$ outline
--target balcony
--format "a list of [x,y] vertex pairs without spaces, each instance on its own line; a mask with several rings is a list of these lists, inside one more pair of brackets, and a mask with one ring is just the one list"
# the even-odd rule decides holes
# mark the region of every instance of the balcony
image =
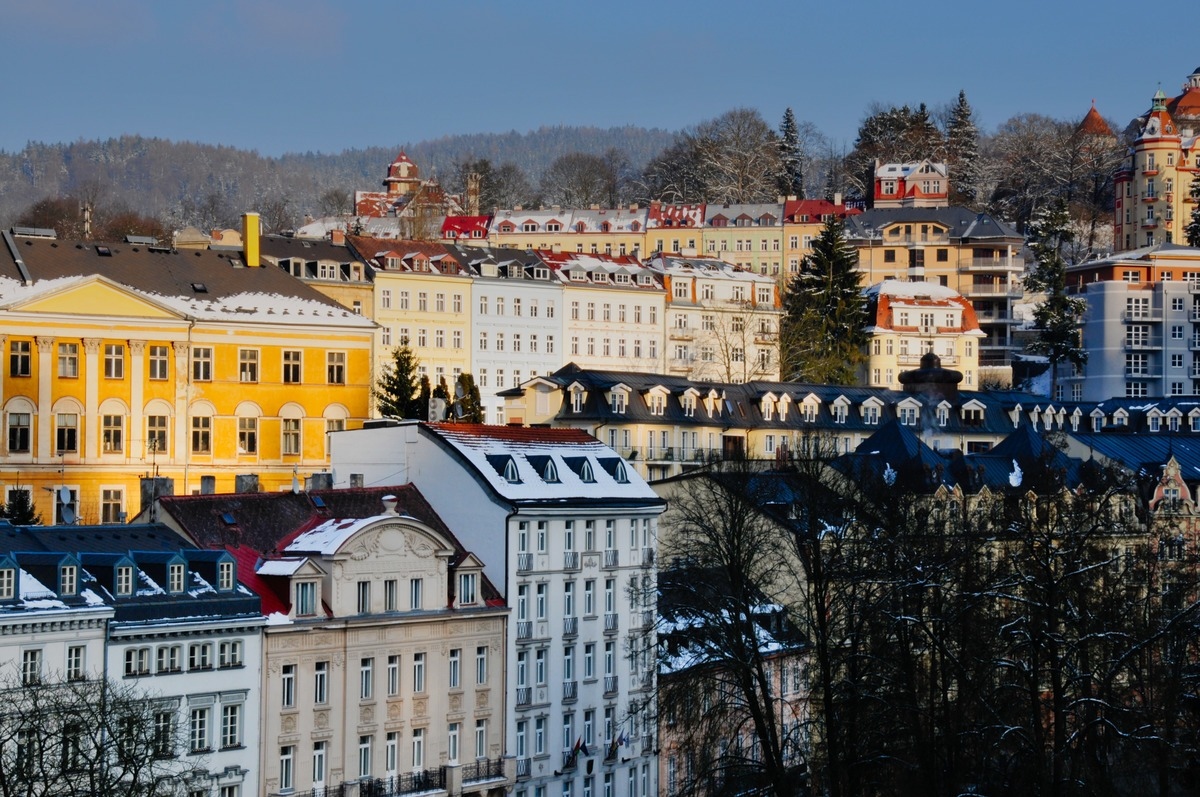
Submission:
[[1200,350],[1200,336],[1194,336],[1189,343],[1189,348],[1192,350]]
[[517,687],[516,703],[517,707],[527,707],[532,705],[532,687]]
[[573,616],[563,618],[563,637],[573,637],[578,635],[578,618]]
[[603,567],[606,569],[611,569],[619,567],[619,551],[615,549],[609,549],[604,551]]
[[578,571],[580,568],[580,554],[576,551],[566,551],[563,556],[563,569],[566,571]]
[[563,702],[574,702],[578,697],[578,682],[573,680],[563,682],[563,689],[562,696]]
[[618,691],[618,676],[604,676],[604,697],[610,697],[616,695]]
[[643,547],[641,553],[641,567],[646,568],[653,567],[655,562],[655,549],[650,547]]
[[1023,296],[1023,288],[1020,284],[1003,283],[999,284],[972,284],[965,286],[962,292],[965,297],[1003,297],[1018,298]]
[[445,766],[436,769],[422,770],[404,774],[399,774],[384,778],[359,781],[358,797],[388,797],[429,791],[446,790],[446,779]]
[[1146,203],[1150,203],[1158,201],[1160,197],[1159,193],[1153,192],[1143,193],[1141,196],[1142,201]]
[[615,633],[619,630],[618,614],[614,613],[606,613],[604,616],[604,633],[608,634]]
[[476,761],[462,766],[461,779],[464,783],[484,780],[499,779],[505,778],[505,769],[503,759],[486,759]]
[[518,553],[517,558],[517,573],[526,573],[532,571],[533,567],[533,555],[530,553]]
[[529,778],[531,774],[531,759],[527,757],[523,758],[518,758],[516,762],[516,776],[518,779],[525,778]]
[[[924,354],[899,354],[897,360],[899,365],[906,365],[919,366],[922,358]],[[956,365],[959,358],[955,355],[942,354],[938,355],[943,366],[949,366]]]
[[518,641],[528,641],[532,639],[532,621],[518,621],[517,626],[517,637]]
[[886,236],[885,245],[913,245],[936,244],[949,244],[951,237],[947,234],[935,234],[929,233],[923,234],[918,233],[913,234],[890,236]]
[[562,753],[562,771],[567,771],[574,770],[577,766],[579,756],[571,750],[564,750]]
[[1189,372],[1190,377],[1194,379],[1200,378],[1200,364],[1195,364],[1190,367]]
[[1126,310],[1122,312],[1122,320],[1127,322],[1144,323],[1162,321],[1163,315],[1162,309],[1157,308],[1152,309],[1148,309]]
[[1163,344],[1162,338],[1158,336],[1149,336],[1134,338],[1126,337],[1124,344],[1125,350],[1149,350],[1160,349]]
[[1024,270],[1024,263],[1022,258],[1015,256],[1011,258],[972,258],[968,263],[963,263],[959,266],[960,270],[968,272],[1012,272]]

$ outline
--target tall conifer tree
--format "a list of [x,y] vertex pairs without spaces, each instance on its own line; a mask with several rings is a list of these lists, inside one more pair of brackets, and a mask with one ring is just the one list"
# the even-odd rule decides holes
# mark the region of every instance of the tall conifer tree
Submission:
[[1027,292],[1045,294],[1045,299],[1034,312],[1036,338],[1027,346],[1032,353],[1046,355],[1051,365],[1051,396],[1056,397],[1059,365],[1065,362],[1082,368],[1088,356],[1081,343],[1080,323],[1086,307],[1083,299],[1068,294],[1064,248],[1071,241],[1070,220],[1065,201],[1060,198],[1048,207],[1044,207],[1035,214],[1029,230],[1028,246],[1034,257],[1035,264],[1025,280],[1024,286]]

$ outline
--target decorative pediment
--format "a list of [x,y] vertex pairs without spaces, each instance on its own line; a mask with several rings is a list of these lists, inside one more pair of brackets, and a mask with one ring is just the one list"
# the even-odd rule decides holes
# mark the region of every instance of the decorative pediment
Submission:
[[120,317],[124,318],[185,319],[182,315],[101,275],[93,275],[63,286],[0,306],[9,311],[65,315]]

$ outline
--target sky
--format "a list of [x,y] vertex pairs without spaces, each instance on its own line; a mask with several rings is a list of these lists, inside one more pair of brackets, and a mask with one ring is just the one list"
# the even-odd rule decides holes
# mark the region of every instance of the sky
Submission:
[[[964,89],[982,130],[990,131],[1020,112],[1081,119],[1093,100],[1102,114],[1123,124],[1146,108],[1156,88],[1173,95],[1200,61],[1200,47],[1194,47],[1194,5],[1175,0],[1155,4],[1162,14],[1132,15],[1136,5],[1103,0],[977,2],[793,0],[594,2],[571,0],[208,0],[0,0],[0,69],[9,100],[0,118],[0,151],[15,152],[30,142],[57,143],[130,134],[254,149],[265,156],[397,145],[461,133],[527,131],[546,125],[639,126],[678,130],[741,106],[757,108],[774,127],[791,106],[798,120],[811,122],[839,148],[851,149],[858,125],[873,104],[946,106]],[[1152,41],[1136,28],[1153,25]]]

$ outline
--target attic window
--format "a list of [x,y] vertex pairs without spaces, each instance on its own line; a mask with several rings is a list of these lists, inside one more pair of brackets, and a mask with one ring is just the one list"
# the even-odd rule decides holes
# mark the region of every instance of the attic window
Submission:
[[505,480],[510,483],[520,483],[520,480],[518,471],[514,461],[510,457],[505,463],[502,475]]
[[0,600],[12,600],[15,596],[15,568],[11,567],[0,568]]
[[59,568],[59,591],[62,596],[72,596],[77,594],[78,590],[78,569],[74,564],[64,565]]
[[314,505],[318,508],[322,509],[326,508],[326,504],[321,496],[315,496],[314,494],[311,498]]
[[235,579],[235,570],[233,561],[223,561],[218,564],[218,590],[223,591],[230,591],[234,589]]
[[181,593],[184,591],[186,571],[185,565],[178,563],[169,564],[168,571],[168,591],[173,594]]
[[98,245],[95,248],[96,253],[101,256],[112,257],[112,252],[108,246]]
[[557,473],[557,469],[552,459],[548,459],[542,472],[542,480],[548,483],[559,483],[559,478]]
[[133,567],[129,565],[121,565],[116,568],[116,582],[115,587],[117,596],[129,596],[133,594]]
[[222,513],[221,518],[224,523],[228,526],[232,526],[236,524],[236,521],[232,513],[226,512],[227,513]]
[[582,464],[579,471],[579,476],[582,482],[587,483],[594,483],[595,479],[590,462],[585,459]]
[[193,282],[191,284],[192,290],[196,293],[207,293],[208,289],[205,283],[201,282]]
[[613,473],[614,480],[618,483],[625,484],[629,482],[628,476],[625,465],[623,461],[618,461],[616,465],[614,475]]

